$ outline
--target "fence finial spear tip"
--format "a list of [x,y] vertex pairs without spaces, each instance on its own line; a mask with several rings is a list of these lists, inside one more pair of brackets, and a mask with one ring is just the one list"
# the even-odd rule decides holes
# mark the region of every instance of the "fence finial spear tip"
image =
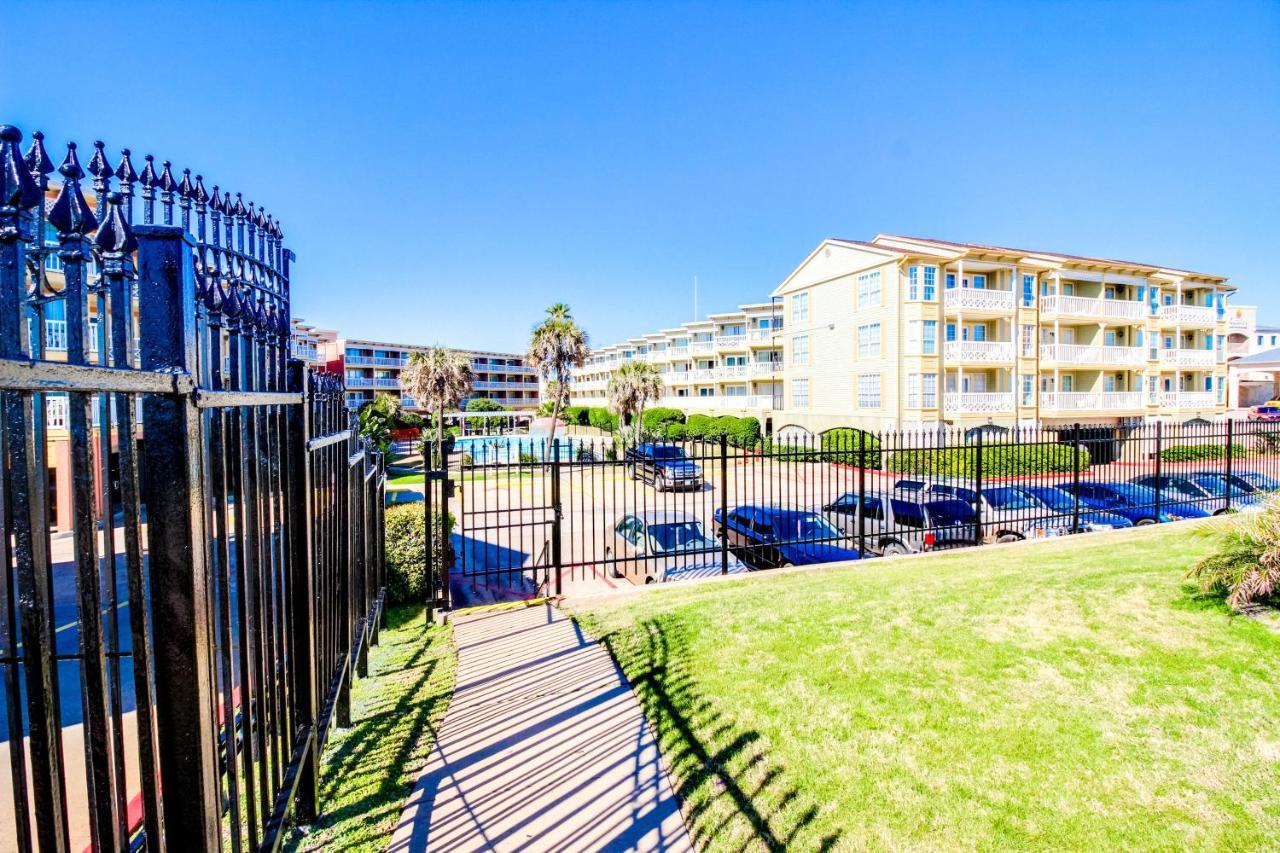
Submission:
[[145,188],[149,189],[155,186],[157,182],[157,176],[154,167],[154,159],[153,155],[148,154],[144,156],[145,162],[144,168],[141,177],[141,182]]
[[18,145],[22,138],[22,132],[16,127],[4,124],[0,129],[0,203],[24,209],[34,207],[41,200],[40,191],[24,161]]
[[122,184],[128,186],[138,181],[138,176],[133,166],[131,159],[131,151],[127,148],[123,148],[121,152],[122,156],[121,160],[116,170],[116,176]]
[[203,184],[203,180],[202,175],[196,174],[194,196],[197,203],[202,204],[208,201],[209,195]]
[[236,193],[236,199],[233,211],[235,215],[243,217],[248,213],[243,202],[241,193]]
[[171,192],[178,186],[172,174],[170,161],[165,160],[162,164],[163,170],[160,179],[160,184],[162,191]]
[[102,224],[94,238],[95,245],[105,253],[129,254],[137,248],[137,240],[125,219],[122,212],[123,195],[115,190],[106,194],[107,207]]
[[29,170],[34,174],[46,175],[51,173],[56,169],[48,156],[43,142],[44,134],[37,130],[32,136],[32,142],[25,156],[24,160]]
[[48,214],[48,221],[61,235],[82,236],[96,230],[98,222],[81,193],[79,182],[85,174],[79,163],[74,142],[69,142],[67,155],[58,170],[66,179],[59,191],[56,199]]
[[88,172],[98,179],[109,178],[113,173],[107,161],[105,153],[105,143],[100,140],[95,140],[94,145],[95,151],[87,166]]
[[184,198],[189,199],[193,197],[194,187],[190,178],[191,170],[188,168],[183,168],[183,176],[178,188],[179,194]]

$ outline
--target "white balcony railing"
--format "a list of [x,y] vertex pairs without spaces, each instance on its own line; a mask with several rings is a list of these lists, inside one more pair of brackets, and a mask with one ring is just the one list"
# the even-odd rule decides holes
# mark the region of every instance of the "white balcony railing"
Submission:
[[693,341],[690,345],[690,352],[693,354],[708,354],[714,351],[715,343],[713,340],[704,340],[702,341]]
[[346,379],[346,387],[351,388],[379,388],[398,389],[400,386],[400,380],[393,378],[350,377]]
[[670,371],[664,374],[664,380],[670,384],[686,384],[690,382],[694,371],[685,369],[687,370],[676,370]]
[[773,395],[763,394],[761,395],[712,395],[690,396],[669,396],[661,398],[659,405],[687,410],[704,410],[769,409],[773,408]]
[[1047,344],[1040,347],[1041,360],[1061,364],[1111,366],[1140,366],[1146,362],[1147,351],[1141,347],[1093,345]]
[[716,379],[723,380],[727,380],[740,379],[746,377],[748,372],[748,366],[744,364],[742,365],[727,365],[716,368],[715,373]]
[[1163,367],[1210,368],[1214,366],[1216,359],[1215,351],[1207,349],[1179,348],[1169,348],[1159,350],[1159,361]]
[[1014,408],[1014,394],[1010,392],[949,392],[944,395],[944,410],[949,413],[962,414],[990,414],[1011,412]]
[[1215,408],[1217,404],[1216,395],[1211,391],[1196,392],[1186,391],[1179,392],[1161,392],[1158,399],[1158,404],[1165,408],[1193,409],[1200,410]]
[[780,362],[752,362],[749,366],[749,372],[751,376],[773,376],[781,372],[782,366]]
[[945,290],[945,305],[947,309],[995,312],[1013,312],[1015,305],[1015,295],[1013,291],[978,288],[960,287]]
[[952,362],[956,361],[990,363],[1011,363],[1014,358],[1014,346],[1012,342],[1000,342],[963,340],[946,342],[944,356],[947,361]]
[[347,364],[368,366],[389,367],[402,367],[407,366],[409,360],[400,358],[378,357],[354,355],[347,355],[344,360]]
[[1040,304],[1041,313],[1132,321],[1140,320],[1143,316],[1144,303],[1138,301],[1100,298],[1091,298],[1067,295],[1049,295],[1041,297]]
[[715,342],[718,349],[743,349],[747,341],[747,337],[744,333],[740,335],[717,335]]
[[1143,405],[1141,392],[1042,392],[1040,396],[1040,405],[1043,410],[1063,412],[1139,410]]
[[764,343],[769,343],[773,341],[774,337],[780,333],[779,329],[764,328],[766,329],[753,329],[748,332],[748,341],[753,344]]
[[690,380],[694,382],[707,382],[714,381],[715,377],[715,369],[696,369],[688,371]]
[[1217,321],[1217,312],[1213,307],[1188,305],[1165,305],[1160,307],[1158,316],[1161,321],[1180,325],[1207,326],[1215,325]]
[[672,346],[668,348],[671,358],[675,359],[680,358],[686,358],[689,354],[689,346]]

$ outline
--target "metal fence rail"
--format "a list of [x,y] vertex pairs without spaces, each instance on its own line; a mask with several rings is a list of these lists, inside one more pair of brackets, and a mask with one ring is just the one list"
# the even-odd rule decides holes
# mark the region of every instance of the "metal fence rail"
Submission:
[[[4,457],[0,491],[0,688],[3,704],[0,823],[19,850],[225,849],[276,849],[288,818],[316,815],[319,754],[332,724],[349,722],[348,686],[376,635],[383,602],[382,520],[383,460],[357,436],[337,378],[312,374],[288,357],[290,254],[277,223],[252,204],[151,161],[136,173],[127,149],[113,168],[100,142],[85,167],[71,143],[50,188],[53,165],[38,133],[24,155],[19,130],[0,130],[0,436]],[[56,530],[53,501],[70,500],[70,524]],[[134,185],[141,184],[142,222],[134,224]],[[45,348],[54,323],[65,351]],[[83,196],[86,169],[93,177],[93,203]],[[55,425],[46,414],[51,399],[61,400]]]
[[808,438],[749,440],[736,447],[731,437],[685,441],[646,440],[628,442],[611,437],[557,439],[552,447],[536,436],[470,439],[452,454],[448,476],[458,483],[455,586],[496,588],[509,597],[562,592],[572,583],[600,589],[624,583],[668,582],[706,575],[1059,536],[1253,509],[1280,486],[1280,424],[1241,420],[1177,424],[1075,425],[1035,428],[872,433],[847,428]]

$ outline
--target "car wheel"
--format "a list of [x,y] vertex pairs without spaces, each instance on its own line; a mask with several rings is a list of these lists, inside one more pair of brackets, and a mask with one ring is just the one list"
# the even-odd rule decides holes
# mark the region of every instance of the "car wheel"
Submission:
[[1216,510],[1211,514],[1214,516],[1220,516],[1228,514],[1231,511],[1225,508],[1220,509]]
[[894,542],[887,545],[883,548],[883,556],[898,556],[907,554],[908,552],[904,546],[899,543]]
[[1155,519],[1149,518],[1143,518],[1134,522],[1135,526],[1146,526],[1153,525],[1156,523]]
[[1024,537],[1011,533],[1005,533],[998,536],[996,540],[997,543],[1007,543],[1021,541]]

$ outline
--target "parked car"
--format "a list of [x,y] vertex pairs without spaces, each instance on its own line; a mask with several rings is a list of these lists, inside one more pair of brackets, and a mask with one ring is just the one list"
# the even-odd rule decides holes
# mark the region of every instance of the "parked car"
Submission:
[[384,505],[389,506],[401,504],[405,504],[420,503],[425,501],[425,497],[423,493],[412,489],[401,489],[397,490],[389,490],[385,492]]
[[[1013,487],[994,486],[981,492],[983,540],[987,542],[1009,542],[1029,538],[1046,538],[1071,533],[1071,522],[1043,512],[1043,507],[1036,501]],[[914,496],[916,500],[939,499],[958,499],[978,510],[978,493],[975,489],[951,483],[902,479],[895,484],[894,491],[905,496]]]
[[1263,473],[1254,471],[1242,470],[1232,475],[1243,481],[1254,488],[1255,492],[1280,492],[1280,480]]
[[748,565],[765,568],[861,559],[863,555],[846,544],[850,537],[818,513],[810,510],[795,510],[766,506],[744,505],[729,510],[727,521],[719,508],[713,512],[717,535],[727,535],[729,543]]
[[[1052,486],[1028,485],[1018,487],[1039,502],[1049,511],[1069,519],[1076,510],[1074,497]],[[1080,509],[1079,520],[1089,532],[1132,527],[1134,522],[1124,516],[1117,513],[1092,510],[1086,504]]]
[[[1068,483],[1058,484],[1057,488],[1068,494],[1078,494],[1081,502],[1094,509],[1124,516],[1136,526],[1193,518],[1209,517],[1210,513],[1190,502],[1172,502],[1158,498],[1155,490],[1132,483],[1098,483],[1085,481],[1078,484]],[[1155,513],[1157,502],[1160,506],[1159,516]]]
[[703,484],[703,474],[701,468],[685,454],[684,450],[677,445],[662,443],[643,443],[627,449],[623,455],[632,478],[647,480],[659,490],[700,489]]
[[[1227,493],[1227,483],[1224,475],[1201,473],[1199,474],[1149,475],[1133,478],[1131,482],[1160,492],[1162,500],[1190,500],[1215,515],[1227,512],[1225,497]],[[1240,510],[1258,503],[1252,491],[1232,484],[1230,491],[1233,505]]]
[[1280,422],[1280,404],[1274,405],[1269,404],[1255,407],[1248,412],[1247,419],[1251,421],[1272,422]]
[[823,507],[823,514],[826,519],[851,537],[863,537],[868,552],[884,555],[896,555],[979,545],[976,536],[976,514],[967,503],[957,500],[917,501],[901,497],[863,495],[860,502],[856,493],[848,493]]
[[[615,542],[605,549],[613,577],[629,579],[638,584],[664,582],[719,575],[723,572],[720,542],[704,534],[702,522],[685,512],[656,510],[648,512],[624,515],[615,526]],[[748,571],[748,567],[734,555],[729,555],[728,573],[736,574]]]

